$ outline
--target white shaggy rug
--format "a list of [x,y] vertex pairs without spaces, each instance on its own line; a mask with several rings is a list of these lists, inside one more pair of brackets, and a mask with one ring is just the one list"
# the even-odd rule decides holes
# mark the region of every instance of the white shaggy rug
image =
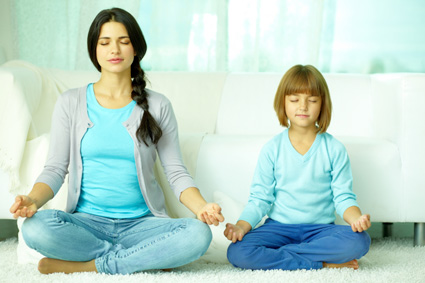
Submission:
[[0,282],[14,283],[49,282],[65,282],[76,283],[95,282],[110,283],[154,282],[234,282],[341,282],[425,282],[425,247],[412,247],[412,238],[396,239],[373,239],[371,248],[368,254],[359,261],[360,269],[355,271],[348,269],[333,269],[286,271],[254,271],[237,269],[228,264],[216,264],[199,260],[183,267],[175,269],[171,272],[154,271],[142,272],[130,275],[109,275],[90,273],[81,273],[69,275],[63,274],[42,275],[38,273],[36,265],[30,264],[21,265],[17,263],[16,249],[18,240],[13,238],[0,242]]

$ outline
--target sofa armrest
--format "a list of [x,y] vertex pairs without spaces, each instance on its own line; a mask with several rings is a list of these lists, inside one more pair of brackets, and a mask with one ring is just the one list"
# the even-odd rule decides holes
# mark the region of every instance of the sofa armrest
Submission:
[[40,76],[32,69],[19,64],[14,64],[10,62],[0,66],[0,126],[2,139],[0,139],[0,166],[9,176],[9,189],[16,188],[19,184],[19,170],[32,120],[32,115],[39,105],[42,86]]
[[412,74],[404,77],[402,85],[403,90],[402,99],[401,136],[401,152],[403,168],[404,192],[404,199],[402,209],[405,213],[405,222],[425,222],[425,180],[424,176],[425,170],[425,136],[424,113],[422,108],[425,104],[425,74]]

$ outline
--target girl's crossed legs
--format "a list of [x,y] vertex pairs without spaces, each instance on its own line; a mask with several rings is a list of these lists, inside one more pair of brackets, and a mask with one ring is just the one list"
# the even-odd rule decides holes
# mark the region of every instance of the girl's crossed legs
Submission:
[[251,269],[281,269],[285,270],[308,269],[318,269],[324,267],[325,263],[340,264],[346,263],[362,257],[368,252],[371,240],[369,236],[366,232],[358,233],[353,232],[350,226],[327,224],[283,224],[268,218],[266,223],[262,226],[246,234],[242,241],[230,245],[227,254],[229,261],[236,267]]
[[36,250],[48,258],[76,262],[91,262],[97,272],[111,274],[127,274],[143,270],[172,268],[184,265],[197,259],[204,254],[208,248],[212,238],[211,232],[208,225],[198,220],[189,218],[181,219],[161,218],[150,215],[135,219],[112,219],[81,213],[71,214],[56,210],[41,210],[32,217],[25,220],[22,230],[24,239],[28,246]]

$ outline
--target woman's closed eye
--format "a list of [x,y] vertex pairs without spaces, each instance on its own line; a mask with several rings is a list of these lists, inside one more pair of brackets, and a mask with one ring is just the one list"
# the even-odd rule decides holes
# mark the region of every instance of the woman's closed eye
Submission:
[[[120,41],[120,44],[128,45],[132,42],[129,41]],[[109,42],[99,42],[100,45],[105,46],[109,44]]]

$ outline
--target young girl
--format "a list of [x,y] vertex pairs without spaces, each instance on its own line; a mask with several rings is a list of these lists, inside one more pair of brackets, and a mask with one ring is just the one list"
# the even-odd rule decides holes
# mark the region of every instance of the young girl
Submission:
[[[126,274],[149,269],[168,269],[186,264],[198,258],[208,249],[212,236],[208,224],[216,225],[224,220],[219,206],[204,200],[182,162],[179,146],[176,120],[169,100],[161,94],[145,89],[146,84],[140,62],[146,52],[146,42],[136,20],[127,12],[121,9],[102,10],[93,21],[88,34],[88,49],[92,62],[102,75],[98,82],[67,91],[59,97],[52,117],[51,140],[48,159],[30,194],[18,196],[10,210],[14,217],[27,217],[22,228],[23,237],[28,246],[47,256],[39,262],[39,269],[41,273],[94,271],[109,274]],[[170,219],[166,214],[164,196],[154,177],[153,168],[157,151],[174,194],[196,215],[198,219]],[[69,188],[66,212],[55,210],[37,210],[56,194],[69,170]]]
[[[296,65],[286,72],[280,83],[275,97],[274,106],[281,125],[288,128],[270,140],[262,149],[254,176],[248,203],[236,224],[227,224],[224,235],[233,242],[228,249],[227,255],[230,262],[236,267],[251,269],[282,269],[286,270],[305,269],[317,269],[325,267],[343,267],[358,268],[357,260],[368,252],[370,244],[370,236],[365,232],[370,226],[370,215],[362,215],[356,201],[356,197],[352,190],[352,175],[348,156],[344,146],[326,131],[331,119],[331,102],[327,85],[321,73],[311,65]],[[351,226],[335,225],[334,210]],[[263,226],[253,230],[267,213],[268,218]]]

